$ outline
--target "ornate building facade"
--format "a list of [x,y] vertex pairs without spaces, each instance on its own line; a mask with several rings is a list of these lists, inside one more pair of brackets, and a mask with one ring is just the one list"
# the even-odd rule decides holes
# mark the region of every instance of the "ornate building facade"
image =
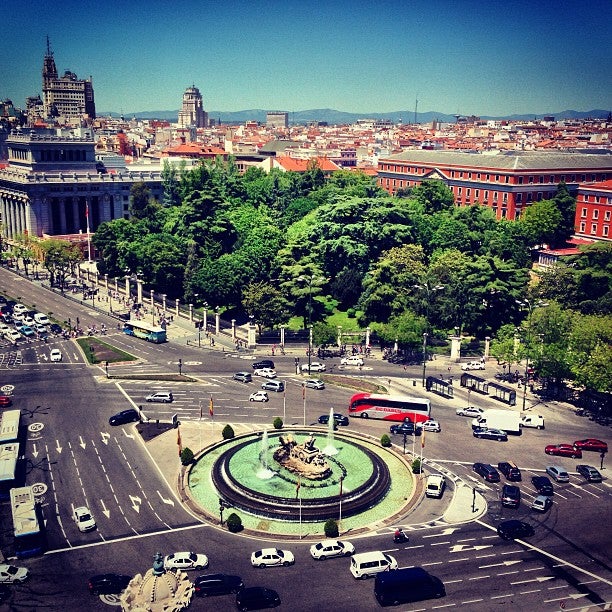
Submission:
[[14,130],[7,139],[8,155],[8,166],[0,171],[0,220],[4,237],[9,238],[26,233],[33,236],[44,237],[94,232],[102,222],[129,217],[128,210],[130,191],[133,184],[139,182],[147,184],[153,197],[161,199],[162,187],[160,167],[156,165],[149,168],[145,166],[125,168],[110,172],[96,164],[94,140],[88,137],[66,137],[44,132]]
[[182,106],[178,116],[178,124],[180,128],[187,128],[191,127],[200,128],[208,127],[208,114],[204,111],[202,95],[197,87],[193,86],[184,91],[182,102]]
[[44,58],[42,74],[43,88],[43,106],[45,118],[62,117],[68,118],[81,117],[92,119],[96,118],[93,83],[91,79],[82,80],[78,79],[76,74],[67,70],[62,77],[58,76],[55,60],[47,37],[47,51]]

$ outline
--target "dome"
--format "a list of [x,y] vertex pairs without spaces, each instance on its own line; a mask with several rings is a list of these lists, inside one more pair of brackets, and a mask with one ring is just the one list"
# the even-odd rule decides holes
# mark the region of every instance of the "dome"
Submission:
[[177,592],[179,585],[179,580],[176,574],[172,571],[168,571],[160,575],[156,575],[151,569],[145,575],[142,582],[139,587],[138,592],[138,596],[140,600],[153,603],[157,602],[166,601],[174,598]]

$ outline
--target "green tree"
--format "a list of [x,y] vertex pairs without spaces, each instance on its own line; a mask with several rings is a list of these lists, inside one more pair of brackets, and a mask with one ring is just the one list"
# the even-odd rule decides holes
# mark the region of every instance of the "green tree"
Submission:
[[135,182],[130,189],[129,206],[129,213],[131,218],[135,220],[151,220],[161,205],[152,197],[149,187],[143,182]]
[[551,200],[544,200],[530,204],[523,212],[519,220],[519,224],[523,225],[525,236],[528,238],[530,245],[549,244],[553,241],[562,222],[562,216],[556,203]]
[[163,168],[161,173],[162,185],[163,189],[162,204],[164,207],[179,206],[181,202],[180,185],[180,176],[185,170],[185,161],[181,161],[178,169],[175,164],[164,161]]
[[453,209],[455,205],[453,193],[441,180],[423,180],[421,184],[411,189],[410,194],[410,198],[416,200],[423,208],[425,214],[433,214],[444,211],[449,211]]
[[271,283],[267,283],[262,281],[248,283],[244,288],[242,294],[242,305],[249,316],[252,315],[261,332],[263,328],[271,328],[287,323],[290,317],[289,303],[279,289]]
[[81,254],[77,245],[74,245],[65,241],[56,239],[49,239],[41,242],[41,247],[44,258],[44,265],[50,275],[50,281],[51,285],[58,285],[63,293],[66,277],[72,273],[75,266],[81,259]]
[[561,215],[561,219],[554,234],[551,239],[552,246],[559,247],[565,245],[575,232],[575,222],[576,200],[569,192],[565,183],[563,182],[558,185],[556,193],[553,200]]

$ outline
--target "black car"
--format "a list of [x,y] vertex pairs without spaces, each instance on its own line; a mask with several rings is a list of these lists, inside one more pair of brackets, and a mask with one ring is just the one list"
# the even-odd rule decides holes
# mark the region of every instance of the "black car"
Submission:
[[492,465],[478,462],[473,464],[473,471],[482,476],[486,481],[491,482],[500,482],[500,476],[496,469]]
[[505,431],[497,429],[493,429],[485,427],[477,427],[473,429],[473,436],[477,438],[494,440],[501,441],[507,441],[507,435]]
[[403,422],[398,424],[394,424],[390,426],[390,434],[420,435],[421,431],[418,427],[416,430],[413,422],[409,420]]
[[514,520],[508,520],[503,522],[498,525],[497,530],[498,535],[505,540],[534,536],[535,531],[531,525],[521,521],[512,519]]
[[139,414],[136,409],[128,409],[118,413],[114,415],[109,418],[109,425],[120,425],[133,422],[140,420]]
[[502,506],[514,508],[519,506],[521,497],[520,490],[518,486],[505,484],[502,488],[501,497],[501,502]]
[[53,333],[57,334],[61,334],[63,331],[62,327],[59,325],[55,323],[52,323],[50,326],[50,331]]
[[266,607],[276,607],[280,605],[281,601],[277,592],[271,589],[260,587],[248,587],[239,591],[236,597],[236,604],[239,610],[243,611],[259,609]]
[[[338,413],[334,413],[333,418],[337,425],[348,426],[349,424],[349,418],[342,414]],[[319,424],[328,424],[329,420],[329,414],[323,414],[318,419]]]
[[105,594],[119,594],[127,587],[131,579],[131,576],[109,573],[108,574],[96,575],[90,578],[88,582],[88,588],[90,593],[94,595]]
[[516,482],[520,482],[523,478],[519,469],[514,463],[510,462],[499,462],[497,467],[499,471],[503,474],[508,481]]
[[254,362],[252,365],[253,370],[267,368],[274,369],[275,365],[273,361],[271,360],[260,360],[262,361]]
[[534,487],[540,495],[550,496],[554,494],[554,489],[552,484],[549,478],[545,476],[533,476],[531,480]]
[[218,573],[216,574],[210,574],[197,577],[194,582],[196,596],[203,597],[214,595],[220,595],[232,593],[238,593],[244,586],[243,580],[238,576]]
[[602,482],[602,475],[597,469],[592,466],[588,465],[581,464],[576,466],[576,471],[581,475],[589,482]]

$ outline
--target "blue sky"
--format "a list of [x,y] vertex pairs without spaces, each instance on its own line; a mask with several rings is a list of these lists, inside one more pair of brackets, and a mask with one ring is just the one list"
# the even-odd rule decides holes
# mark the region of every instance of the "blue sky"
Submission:
[[495,116],[519,113],[538,113],[612,108],[612,47],[610,43],[612,0],[506,0],[354,0],[350,2],[302,0],[235,1],[199,0],[152,1],[82,0],[20,0],[5,5],[0,23],[0,99],[9,98],[18,106],[24,106],[26,96],[42,93],[41,70],[48,34],[60,74],[69,69],[82,78],[93,77],[97,111],[130,112],[179,109],[183,90],[194,83],[203,94],[205,110],[233,111],[259,108],[291,111],[324,108],[360,113],[413,110],[418,96],[418,110]]

